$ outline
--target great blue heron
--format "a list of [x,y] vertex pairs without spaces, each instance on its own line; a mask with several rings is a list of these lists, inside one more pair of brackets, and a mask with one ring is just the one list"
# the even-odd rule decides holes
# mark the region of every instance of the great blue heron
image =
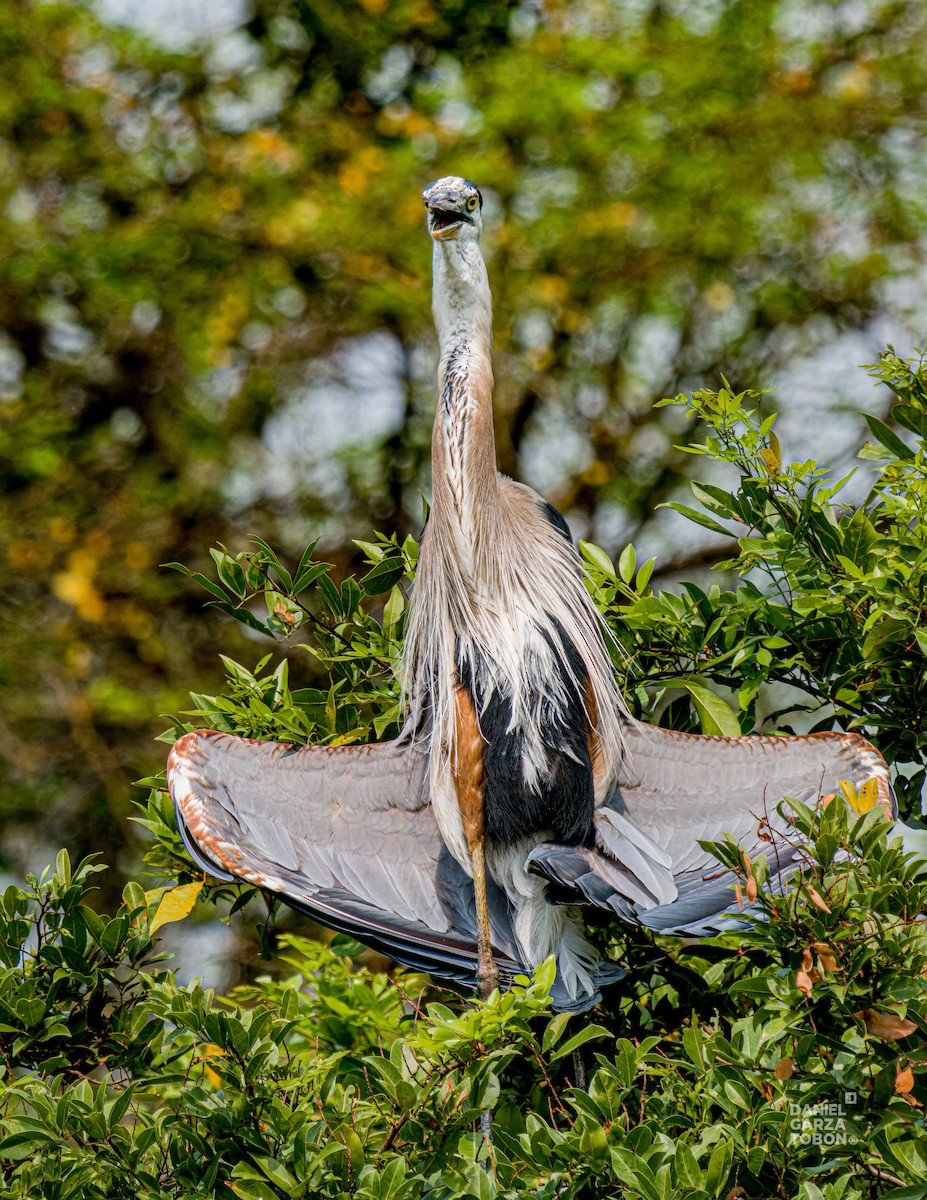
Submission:
[[[554,954],[558,968],[554,997],[558,1007],[582,1009],[598,1000],[601,986],[622,974],[586,941],[578,907],[588,904],[659,931],[697,935],[716,931],[736,913],[730,873],[722,871],[697,842],[730,833],[754,856],[782,831],[775,804],[785,795],[811,803],[847,780],[877,779],[880,802],[894,811],[886,763],[858,734],[825,733],[793,738],[687,736],[632,721],[618,692],[599,617],[581,579],[580,563],[562,516],[532,490],[497,473],[493,434],[490,290],[480,248],[482,196],[469,180],[447,176],[423,191],[433,246],[434,313],[439,339],[438,404],[433,437],[433,496],[411,600],[403,666],[407,722],[397,742],[339,749],[259,743],[211,731],[187,734],[172,748],[168,775],[186,845],[205,871],[258,884],[335,929],[347,931],[403,963],[487,991]],[[784,876],[795,864],[795,850],[783,840],[777,847],[776,870]]]

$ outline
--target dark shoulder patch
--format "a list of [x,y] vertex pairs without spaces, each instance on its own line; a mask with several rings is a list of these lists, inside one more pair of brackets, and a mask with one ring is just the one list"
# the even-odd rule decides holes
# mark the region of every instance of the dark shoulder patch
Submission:
[[557,531],[561,533],[568,543],[572,544],[572,536],[568,525],[564,517],[553,505],[548,502],[543,502],[543,510],[547,518]]

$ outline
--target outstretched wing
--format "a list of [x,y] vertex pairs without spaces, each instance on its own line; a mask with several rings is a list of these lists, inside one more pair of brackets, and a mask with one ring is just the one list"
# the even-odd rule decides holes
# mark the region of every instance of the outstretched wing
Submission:
[[780,887],[796,865],[797,849],[784,838],[788,826],[776,810],[782,798],[790,797],[812,806],[838,790],[841,779],[860,784],[874,777],[878,782],[879,801],[893,818],[896,812],[887,764],[877,750],[858,734],[824,733],[784,738],[763,736],[732,738],[687,735],[638,724],[629,730],[629,771],[610,803],[650,835],[671,856],[679,895],[674,905],[655,908],[640,916],[643,923],[656,930],[695,935],[709,933],[739,914],[732,896],[733,874],[720,870],[716,861],[697,844],[701,840],[718,840],[728,833],[752,858],[764,852]]
[[[238,878],[257,884],[329,927],[349,933],[407,966],[474,987],[476,973],[476,923],[472,881],[445,849],[428,803],[425,754],[403,741],[356,747],[298,747],[245,739],[209,730],[184,735],[173,747],[168,764],[168,780],[183,838],[200,868],[223,879]],[[492,885],[489,897],[494,956],[504,978],[524,970],[510,925],[506,898]]]
[[[167,776],[185,841],[201,868],[221,878],[240,878],[264,887],[333,929],[346,931],[404,964],[474,988],[476,980],[476,923],[472,881],[444,848],[427,796],[427,756],[406,740],[361,747],[294,747],[206,731],[186,735],[173,746]],[[765,851],[780,887],[798,860],[775,807],[784,796],[811,803],[837,790],[839,781],[878,779],[880,802],[895,815],[887,765],[875,749],[857,734],[821,734],[795,738],[690,736],[631,721],[625,729],[628,754],[624,775],[595,816],[596,844],[592,847],[541,844],[530,852],[526,866],[549,881],[552,900],[597,906],[660,932],[704,936],[734,925],[740,915],[732,897],[733,878],[697,843],[730,835],[753,857]],[[493,951],[503,980],[525,970],[503,893],[489,880],[488,888]]]
[[[787,796],[811,805],[837,790],[841,779],[860,784],[873,777],[878,781],[879,801],[891,816],[896,815],[886,762],[874,747],[857,734],[826,733],[784,738],[760,736],[733,738],[684,734],[630,721],[625,731],[628,754],[622,778],[596,814],[596,847],[588,848],[538,847],[529,858],[531,868],[549,879],[563,900],[591,903],[660,932],[704,937],[736,923],[739,913],[732,890],[735,879],[698,842],[720,840],[728,833],[752,858],[766,852],[775,886],[781,886],[797,864],[798,848],[787,839],[787,826],[776,807]],[[631,882],[645,894],[636,896],[627,876],[630,850],[644,861]],[[672,894],[666,894],[667,873],[672,879]]]

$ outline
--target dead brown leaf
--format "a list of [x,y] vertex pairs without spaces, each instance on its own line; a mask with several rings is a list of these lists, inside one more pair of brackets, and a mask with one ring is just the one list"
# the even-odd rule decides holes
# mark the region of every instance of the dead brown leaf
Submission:
[[913,1090],[914,1082],[914,1078],[913,1073],[909,1066],[897,1072],[894,1084],[894,1091],[900,1095],[905,1095]]
[[817,942],[812,944],[812,948],[817,955],[820,965],[825,972],[834,972],[838,970],[838,962],[833,949],[827,942]]
[[885,1041],[896,1041],[908,1036],[916,1031],[917,1027],[915,1023],[901,1018],[893,1013],[883,1013],[871,1008],[856,1011],[853,1015],[863,1021],[869,1033]]
[[807,891],[809,896],[813,903],[820,909],[825,912],[830,913],[831,909],[814,887],[807,885]]

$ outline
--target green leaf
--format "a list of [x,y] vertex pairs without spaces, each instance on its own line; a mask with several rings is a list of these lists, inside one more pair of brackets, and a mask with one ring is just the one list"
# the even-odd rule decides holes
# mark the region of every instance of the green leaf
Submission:
[[703,1174],[691,1150],[684,1143],[680,1142],[676,1145],[674,1162],[677,1181],[684,1188],[696,1191],[702,1189],[704,1182]]
[[[889,1152],[894,1161],[905,1171],[907,1175],[923,1182],[927,1182],[927,1156],[923,1142],[919,1140],[907,1139],[889,1143]],[[893,1074],[895,1068],[891,1067]]]
[[344,1143],[351,1166],[355,1174],[361,1169],[365,1160],[364,1146],[360,1138],[352,1127],[343,1125],[335,1131],[335,1136]]
[[227,601],[227,594],[219,586],[199,572],[192,571],[183,564],[176,562],[161,564],[166,569],[176,570],[192,579],[203,588],[219,600]]
[[696,708],[703,733],[708,734],[731,736],[740,736],[742,732],[738,720],[731,708],[719,697],[700,682],[689,678],[675,681],[689,693]]
[[725,1190],[729,1178],[733,1157],[733,1145],[725,1138],[717,1143],[710,1157],[705,1178],[705,1187],[711,1196],[720,1196]]
[[908,405],[897,404],[891,409],[891,417],[897,423],[922,438],[927,438],[927,413]]
[[542,1041],[542,1052],[547,1053],[557,1044],[571,1017],[571,1012],[561,1012],[552,1017],[545,1028]]
[[259,632],[267,634],[268,630],[265,624],[256,618],[252,612],[246,608],[233,606],[227,602],[209,601],[207,607],[218,609],[242,624]]
[[361,579],[360,583],[368,595],[375,595],[387,592],[403,578],[405,571],[405,559],[392,557],[385,559],[376,565]]
[[626,1039],[621,1038],[616,1042],[614,1060],[617,1073],[622,1085],[626,1089],[632,1087],[637,1074],[637,1057],[634,1045]]
[[720,488],[709,484],[691,481],[690,487],[694,495],[702,504],[705,508],[719,516],[729,518],[735,515],[735,503],[732,495]]
[[643,1196],[647,1200],[663,1200],[657,1189],[655,1178],[649,1166],[641,1157],[622,1147],[612,1147],[611,1152],[611,1167],[617,1177],[637,1194]]
[[656,561],[656,558],[650,558],[641,566],[637,573],[635,584],[635,590],[641,595],[647,588],[651,578]]
[[611,578],[615,578],[615,566],[604,550],[592,543],[580,540],[579,547],[581,555],[586,561]]
[[296,1195],[299,1184],[295,1177],[277,1159],[269,1157],[255,1157],[254,1161],[272,1183],[283,1189],[289,1195]]
[[69,886],[72,878],[70,857],[67,850],[63,849],[58,852],[56,859],[56,866],[55,873],[65,887]]
[[306,548],[301,556],[294,578],[294,590],[298,581],[310,568],[310,566],[328,566],[328,564],[312,564],[312,556],[318,543],[318,539],[314,539]]
[[18,1161],[29,1157],[42,1146],[51,1143],[56,1139],[50,1134],[37,1134],[33,1132],[15,1133],[0,1140],[0,1158],[4,1158],[14,1161]]
[[581,1046],[594,1039],[605,1037],[611,1039],[614,1035],[602,1025],[591,1024],[586,1026],[570,1038],[552,1056],[552,1060],[556,1061],[570,1055]]
[[251,540],[258,546],[277,575],[285,591],[291,592],[293,585],[292,578],[286,569],[281,564],[277,555],[263,539],[256,535],[252,535]]
[[291,594],[295,596],[301,593],[323,575],[327,574],[331,568],[331,564],[319,562],[310,562],[305,568],[300,570],[294,579]]
[[711,517],[688,506],[674,501],[659,504],[657,508],[668,508],[678,512],[689,520],[716,533],[729,537],[734,536]]
[[701,1069],[705,1068],[704,1046],[705,1038],[697,1024],[691,1024],[683,1030],[682,1037],[683,1045],[690,1060]]
[[380,1200],[393,1200],[393,1197],[398,1197],[402,1191],[407,1171],[407,1167],[404,1159],[398,1157],[391,1160],[380,1174],[379,1183]]
[[319,577],[318,582],[318,587],[324,603],[329,612],[334,616],[340,618],[342,607],[341,593],[327,574]]
[[859,508],[855,513],[845,528],[843,540],[843,554],[855,565],[862,568],[869,566],[870,553],[879,536],[864,510]]
[[470,1163],[466,1171],[466,1183],[467,1191],[461,1194],[467,1197],[471,1197],[475,1200],[495,1200],[497,1189],[493,1177],[488,1173],[477,1163]]
[[393,630],[405,609],[405,598],[400,587],[396,585],[392,589],[384,607],[383,618],[383,628],[387,631]]
[[363,944],[346,934],[336,934],[329,945],[332,952],[343,957],[356,958],[365,952],[366,948]]
[[241,566],[222,549],[213,548],[209,551],[216,564],[217,571],[220,581],[231,591],[241,599],[247,595],[247,586],[244,571]]
[[869,428],[876,440],[888,449],[897,458],[903,461],[912,461],[915,456],[915,452],[892,430],[883,422],[874,416],[867,414],[863,414]]
[[265,1183],[255,1180],[243,1180],[239,1179],[231,1182],[229,1186],[233,1194],[243,1200],[278,1200],[278,1193]]

